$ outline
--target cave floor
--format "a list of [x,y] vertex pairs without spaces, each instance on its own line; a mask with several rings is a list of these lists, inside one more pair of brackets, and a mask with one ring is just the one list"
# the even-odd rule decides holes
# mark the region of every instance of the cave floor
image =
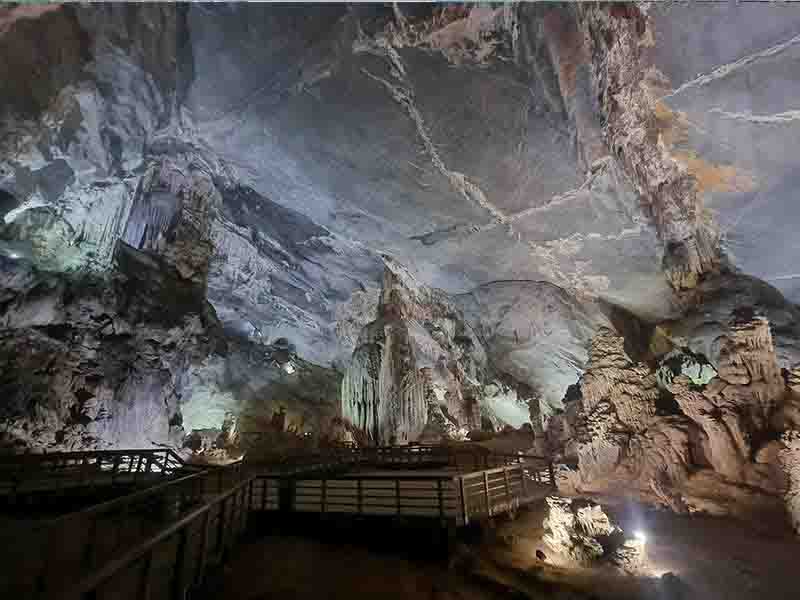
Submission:
[[[799,541],[781,534],[756,533],[741,523],[709,517],[683,517],[662,512],[638,511],[619,517],[625,525],[641,527],[647,531],[647,566],[640,576],[623,575],[609,568],[582,568],[555,560],[551,552],[546,565],[535,558],[536,549],[549,550],[541,543],[544,502],[520,511],[515,520],[503,520],[458,542],[448,564],[443,558],[432,557],[425,534],[409,545],[408,539],[398,541],[396,549],[391,549],[392,532],[386,531],[380,550],[353,538],[345,528],[332,535],[300,537],[280,533],[239,545],[227,566],[208,591],[209,596],[255,600],[273,598],[351,600],[355,598],[460,600],[505,598],[565,599],[732,600],[759,598],[787,599],[796,597],[796,561],[800,551]],[[680,577],[683,593],[665,595],[657,579],[669,571]]]
[[[605,511],[627,531],[642,530],[647,536],[647,561],[641,577],[621,576],[610,569],[598,568],[587,569],[556,560],[541,539],[544,533],[542,525],[546,512],[545,503],[537,503],[520,512],[517,519],[500,523],[493,537],[500,543],[481,546],[480,554],[498,570],[518,574],[535,572],[538,579],[555,583],[567,582],[584,589],[618,590],[610,597],[621,598],[653,598],[652,588],[647,581],[671,572],[686,584],[687,596],[662,596],[656,593],[654,597],[669,600],[686,598],[708,600],[751,600],[755,598],[788,599],[797,597],[796,585],[797,559],[800,554],[800,540],[790,535],[788,528],[778,531],[772,531],[729,519],[697,515],[683,516],[664,511],[649,510],[633,503]],[[535,557],[537,549],[548,555],[550,564],[544,566]],[[513,538],[513,544],[502,542]]]
[[448,571],[445,565],[419,561],[405,557],[380,554],[359,546],[294,537],[270,537],[240,547],[225,573],[216,597],[250,599],[281,598],[303,600],[352,600],[356,598],[380,598],[384,600],[406,600],[414,598],[444,600],[455,599],[471,600],[508,598],[500,590],[488,591],[459,574]]

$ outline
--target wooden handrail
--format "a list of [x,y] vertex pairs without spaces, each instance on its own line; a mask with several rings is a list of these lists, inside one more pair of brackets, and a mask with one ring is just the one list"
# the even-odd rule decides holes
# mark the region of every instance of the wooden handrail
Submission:
[[[352,481],[362,479],[372,481],[394,481],[398,479],[404,479],[395,475],[371,475],[367,476],[356,474],[336,475],[335,480]],[[416,474],[409,479],[417,481],[423,480],[426,481],[432,481],[441,480],[452,481],[454,475]],[[309,474],[302,476],[301,480],[316,481],[320,480],[331,479],[331,477],[323,474]]]
[[[0,463],[16,463],[28,461],[31,462],[46,462],[60,459],[65,460],[97,456],[105,456],[124,455],[153,454],[166,451],[164,448],[148,448],[144,449],[104,450],[69,451],[70,452],[46,452],[38,453],[32,452],[16,454],[0,454]],[[165,449],[177,457],[179,456],[170,449]]]
[[92,574],[84,578],[67,594],[66,598],[78,600],[84,595],[94,590],[123,569],[150,553],[157,545],[189,526],[196,520],[209,512],[211,508],[218,504],[226,503],[232,496],[238,493],[245,487],[251,485],[255,478],[251,477],[225,492],[213,498],[202,506],[131,549],[122,556],[109,562]]
[[109,511],[114,510],[127,504],[132,504],[152,496],[156,496],[184,484],[188,481],[205,478],[208,474],[207,470],[198,472],[164,482],[130,494],[98,504],[89,507],[77,512],[67,514],[45,522],[41,525],[49,526],[92,515]]

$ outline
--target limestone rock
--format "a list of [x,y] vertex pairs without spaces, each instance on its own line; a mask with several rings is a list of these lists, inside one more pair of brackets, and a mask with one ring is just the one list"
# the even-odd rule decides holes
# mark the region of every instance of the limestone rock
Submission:
[[190,366],[218,346],[213,337],[217,327],[211,308],[194,313],[195,304],[185,307],[164,304],[154,315],[148,302],[130,292],[131,280],[123,272],[109,278],[76,278],[35,272],[6,308],[0,326],[0,358],[2,362],[2,428],[4,445],[52,450],[103,447],[140,447],[168,443],[179,445],[182,436],[178,416]]
[[589,566],[604,560],[623,569],[632,571],[640,567],[644,559],[642,543],[634,538],[628,539],[620,527],[612,523],[608,516],[599,505],[583,500],[551,496],[546,499],[548,507],[548,514],[543,523],[545,531],[543,542],[556,554],[580,565]]
[[641,571],[645,564],[646,558],[645,541],[634,537],[627,540],[613,551],[610,561],[613,565],[625,572],[633,574]]
[[634,364],[624,350],[624,339],[608,329],[601,329],[592,341],[587,370],[580,382],[579,392],[576,397],[567,399],[565,412],[558,416],[561,440],[549,433],[554,447],[562,447],[566,458],[575,457],[581,479],[586,485],[597,485],[601,481],[610,481],[626,455],[631,438],[647,430],[655,416],[658,394],[655,375],[644,365]]
[[559,427],[548,432],[552,446],[578,465],[561,484],[578,492],[610,493],[619,484],[643,500],[665,505],[678,512],[700,511],[749,517],[759,512],[775,516],[780,510],[776,501],[785,493],[786,469],[778,462],[779,446],[772,441],[791,420],[793,402],[786,396],[767,319],[742,312],[733,316],[720,343],[718,374],[708,379],[708,374],[716,372],[704,357],[673,350],[655,371],[644,364],[635,365],[625,353],[622,338],[602,329],[593,340],[588,367],[574,395],[566,399],[566,411],[555,419]]
[[796,533],[800,534],[800,434],[796,431],[786,431],[781,439],[782,447],[780,451],[780,461],[788,479],[788,487],[785,494],[786,507],[793,527]]
[[365,434],[366,438],[376,443],[406,443],[420,439],[424,435],[430,441],[436,438],[463,438],[469,430],[480,426],[480,410],[476,393],[486,360],[482,347],[444,294],[418,284],[410,273],[395,263],[387,261],[377,320],[364,328],[342,383],[342,416]]
[[561,408],[561,401],[568,387],[586,366],[589,341],[600,327],[612,327],[611,321],[597,301],[577,299],[561,288],[544,282],[528,282],[508,281],[483,285],[454,299],[463,312],[471,327],[485,344],[488,356],[492,363],[517,381],[526,383],[539,398],[537,411],[544,422],[554,409]]
[[677,349],[671,351],[661,360],[661,364],[656,373],[659,385],[663,389],[668,389],[676,376],[686,376],[694,386],[706,386],[717,374],[716,370],[702,355],[696,355],[685,349]]

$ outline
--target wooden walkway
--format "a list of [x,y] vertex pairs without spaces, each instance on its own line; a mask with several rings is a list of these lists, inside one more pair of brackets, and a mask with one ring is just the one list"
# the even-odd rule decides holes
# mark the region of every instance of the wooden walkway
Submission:
[[544,495],[554,486],[552,466],[546,459],[516,454],[495,454],[480,446],[420,446],[341,448],[326,452],[274,458],[263,462],[246,461],[244,468],[254,476],[254,510],[307,513],[431,517],[460,526],[509,511]]
[[328,476],[312,476],[302,475],[290,478],[278,476],[260,475],[254,478],[254,493],[253,510],[354,515],[432,517],[460,526],[513,510],[552,491],[552,476],[548,467],[528,462],[464,473],[443,470],[435,471],[359,472]]
[[[300,456],[271,465],[260,463],[213,468],[169,479],[153,487],[58,519],[36,524],[24,523],[3,529],[5,555],[0,557],[12,580],[0,582],[0,597],[99,599],[185,599],[188,591],[200,585],[209,566],[218,563],[245,530],[251,514],[333,514],[346,518],[357,515],[431,519],[451,529],[507,512],[551,492],[553,484],[552,468],[544,459],[468,451],[459,457],[459,449],[409,447],[338,452],[319,461]],[[143,451],[126,451],[118,461],[113,455],[99,457],[100,472],[107,472],[107,463],[115,473],[137,471]],[[165,457],[159,464],[164,472],[170,463]],[[25,543],[13,544],[15,536]]]
[[0,455],[0,503],[7,505],[40,503],[54,497],[61,497],[73,490],[80,488],[91,492],[100,488],[118,486],[152,485],[187,472],[203,470],[188,467],[173,450],[145,449],[141,450],[120,450],[44,453],[40,454]]

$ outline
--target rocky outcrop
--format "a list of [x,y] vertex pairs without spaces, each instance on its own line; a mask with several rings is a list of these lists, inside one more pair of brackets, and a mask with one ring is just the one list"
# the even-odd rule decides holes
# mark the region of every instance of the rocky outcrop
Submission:
[[[210,252],[208,214],[212,197],[202,178],[187,181],[167,163],[152,167],[134,202],[134,210],[128,223],[130,235],[116,243],[113,270],[104,274],[81,271],[68,274],[41,272],[25,260],[4,258],[3,302],[2,320],[3,356],[3,427],[6,444],[49,449],[76,449],[88,447],[137,447],[169,443],[179,446],[182,435],[181,404],[189,393],[189,370],[211,352],[225,352],[225,343],[215,314],[204,298]],[[138,227],[136,223],[159,222],[160,228]],[[159,213],[159,203],[173,212]]]
[[489,358],[496,368],[529,386],[538,398],[532,412],[544,423],[554,409],[559,408],[568,386],[573,383],[586,366],[589,341],[600,327],[612,327],[612,323],[598,303],[587,299],[579,300],[563,289],[545,282],[497,281],[478,287],[467,293],[456,296],[454,300],[483,344]]
[[564,412],[553,419],[558,425],[547,433],[552,447],[559,448],[567,462],[575,461],[577,471],[562,475],[563,486],[579,493],[610,493],[615,486],[624,485],[629,494],[680,511],[750,516],[760,513],[779,518],[789,472],[779,458],[779,451],[790,457],[777,441],[784,426],[778,417],[793,405],[786,398],[784,381],[778,368],[768,320],[740,311],[732,316],[720,347],[718,373],[703,358],[673,350],[656,370],[644,364],[635,364],[625,352],[622,338],[602,329],[593,340],[588,367],[579,384],[579,392],[566,399]]
[[[264,346],[226,333],[205,297],[210,265],[216,251],[211,239],[222,196],[205,162],[164,158],[148,165],[134,196],[113,255],[113,268],[102,271],[87,269],[69,273],[39,271],[29,258],[3,258],[2,315],[0,325],[4,404],[1,418],[4,443],[22,449],[74,449],[108,447],[184,446],[184,435],[188,433],[187,448],[207,459],[223,460],[270,442],[246,437],[254,432],[275,433],[274,447],[314,443],[340,436],[338,394],[340,375],[333,369],[318,366],[300,358],[285,338]],[[271,427],[274,413],[284,415],[281,428]],[[233,421],[238,433],[230,436]]]
[[[187,433],[200,432],[200,437],[209,440],[204,445],[222,456],[236,456],[246,453],[252,457],[283,452],[298,448],[317,448],[333,442],[343,441],[346,431],[342,425],[339,398],[341,375],[338,371],[311,363],[296,354],[294,347],[285,339],[267,345],[241,339],[228,340],[228,350],[224,356],[211,355],[189,372],[191,393],[182,407],[183,425]],[[235,422],[235,436],[225,434]],[[196,448],[189,448],[197,455]]]
[[625,571],[633,573],[643,566],[645,556],[643,539],[627,535],[622,528],[612,522],[601,506],[586,500],[565,498],[551,496],[546,499],[549,512],[543,523],[545,531],[543,541],[556,555],[560,560],[583,566],[591,566],[601,562],[616,566]]
[[[155,258],[121,246],[120,271],[106,278],[45,274],[4,259],[4,308],[0,328],[0,371],[2,375],[2,428],[4,445],[52,450],[103,447],[145,447],[155,444],[180,444],[182,436],[179,419],[181,399],[187,392],[189,367],[220,345],[214,334],[218,327],[213,311],[201,298],[196,302]],[[157,277],[146,277],[144,272],[158,272]]]
[[480,428],[480,410],[477,395],[479,371],[484,368],[486,359],[481,345],[465,324],[455,308],[443,293],[419,285],[404,268],[388,260],[378,310],[379,318],[364,328],[342,384],[342,415],[374,443],[408,443],[422,438],[434,441],[442,438],[463,439],[469,430]]
[[768,323],[764,318],[756,317],[749,321],[734,320],[729,333],[722,345],[718,377],[710,382],[702,392],[690,390],[690,381],[679,377],[670,388],[683,412],[703,429],[702,459],[724,477],[733,481],[746,481],[746,473],[757,446],[770,433],[772,416],[783,399],[784,383],[777,366]]
[[782,445],[779,454],[781,466],[787,475],[788,485],[785,494],[786,507],[795,533],[800,534],[800,434],[795,429],[784,433],[781,441]]
[[646,435],[657,412],[658,389],[655,376],[646,365],[634,363],[625,352],[624,339],[608,329],[601,329],[592,341],[586,373],[582,377],[575,393],[565,399],[565,409],[553,418],[554,424],[548,435],[550,448],[561,448],[567,462],[577,461],[580,476],[579,489],[599,488],[610,484],[614,479],[631,476],[617,470],[621,468],[635,470],[645,478],[658,476],[659,468],[670,463],[659,464],[665,457],[649,452],[656,444],[653,438],[671,434],[664,431],[651,431]]
[[406,443],[416,441],[438,442],[444,439],[465,439],[469,431],[499,432],[509,425],[516,429],[538,418],[539,396],[529,385],[515,378],[488,356],[481,340],[458,307],[464,299],[453,299],[443,292],[420,284],[407,269],[387,258],[383,285],[377,310],[379,318],[364,327],[342,382],[341,398],[343,417],[373,443]]

